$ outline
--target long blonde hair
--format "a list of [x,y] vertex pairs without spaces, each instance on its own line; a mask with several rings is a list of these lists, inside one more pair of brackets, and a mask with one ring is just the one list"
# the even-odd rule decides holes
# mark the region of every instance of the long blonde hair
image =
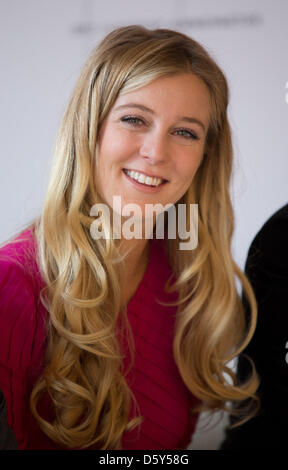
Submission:
[[[141,416],[129,420],[128,415],[133,395],[127,384],[123,368],[123,356],[116,337],[117,323],[121,311],[129,332],[129,324],[120,304],[120,276],[124,265],[115,262],[118,258],[118,247],[112,237],[91,241],[90,228],[94,218],[90,216],[91,207],[101,200],[94,183],[93,173],[99,130],[119,94],[141,87],[159,77],[186,72],[198,75],[209,89],[211,104],[211,117],[203,161],[189,189],[179,202],[187,204],[199,203],[199,245],[194,251],[178,251],[179,239],[167,241],[168,255],[178,282],[169,288],[179,291],[179,298],[174,339],[174,357],[183,380],[191,392],[202,401],[202,407],[193,411],[227,409],[227,402],[240,402],[254,396],[258,385],[257,375],[253,366],[249,382],[237,385],[235,375],[227,366],[228,362],[242,351],[251,339],[256,323],[256,302],[248,280],[231,257],[231,244],[234,222],[229,190],[232,162],[231,134],[227,118],[228,94],[227,82],[221,70],[201,45],[186,35],[167,29],[150,30],[138,25],[119,28],[109,33],[91,54],[76,84],[59,132],[48,191],[41,216],[35,221],[35,235],[38,247],[39,265],[46,285],[41,297],[49,312],[48,339],[45,370],[34,387],[30,401],[31,409],[41,428],[50,438],[64,446],[86,448],[94,445],[102,449],[121,448],[121,438],[124,432],[140,424]],[[55,419],[50,423],[38,414],[37,405],[44,392],[48,393],[54,405]],[[243,307],[236,288],[236,277],[240,281],[251,307],[250,323],[246,325]],[[107,223],[103,230],[109,235],[110,228]],[[131,350],[133,355],[133,338],[130,330]]]

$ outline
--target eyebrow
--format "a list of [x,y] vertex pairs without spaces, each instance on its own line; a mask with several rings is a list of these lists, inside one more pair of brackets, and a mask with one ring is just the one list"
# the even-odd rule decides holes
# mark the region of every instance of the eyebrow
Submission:
[[[133,108],[137,108],[150,113],[150,114],[155,115],[155,112],[149,108],[143,105],[135,103],[126,103],[128,104],[121,105],[115,108],[115,111],[118,110],[128,107]],[[177,120],[179,120],[191,123],[195,123],[198,124],[206,133],[206,129],[205,126],[202,121],[193,117],[184,116],[180,117],[177,117]]]

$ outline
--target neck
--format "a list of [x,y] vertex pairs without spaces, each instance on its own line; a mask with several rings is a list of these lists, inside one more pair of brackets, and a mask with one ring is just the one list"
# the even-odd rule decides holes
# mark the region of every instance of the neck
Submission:
[[127,306],[129,302],[137,290],[138,287],[145,274],[149,261],[149,240],[142,240],[135,239],[131,240],[125,240],[125,244],[121,244],[120,254],[126,253],[129,251],[125,259],[125,269],[123,277],[120,282],[121,284],[121,304],[123,307]]
[[121,255],[126,254],[125,261],[125,270],[129,276],[133,276],[139,272],[143,266],[147,267],[149,256],[149,239],[133,239],[129,240],[125,239],[122,239],[119,249]]
[[[145,220],[134,220],[134,227],[135,233],[139,233],[140,228],[141,238],[136,238],[128,239],[123,236],[123,225],[127,219],[124,217],[121,219],[122,229],[121,231],[122,235],[121,241],[119,245],[119,250],[121,255],[125,255],[125,267],[127,271],[130,275],[137,274],[143,265],[147,267],[149,255],[149,238],[146,238],[145,225]],[[152,226],[154,226],[155,221],[154,219]]]

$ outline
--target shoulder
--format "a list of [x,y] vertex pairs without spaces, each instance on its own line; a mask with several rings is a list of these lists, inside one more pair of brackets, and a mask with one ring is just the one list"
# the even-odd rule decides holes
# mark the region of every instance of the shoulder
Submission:
[[255,265],[259,266],[268,267],[272,270],[275,269],[286,274],[288,277],[288,246],[287,242],[288,236],[288,203],[272,215],[263,225],[253,240],[250,246],[246,266],[249,269]]
[[35,259],[33,258],[34,242],[31,233],[24,233],[19,237],[13,241],[13,240],[0,248],[0,354],[1,362],[8,366],[14,366],[20,369],[25,369],[27,358],[31,357],[37,323],[37,306],[39,290],[37,290],[38,281],[35,270]]
[[272,241],[273,242],[277,242],[277,245],[281,244],[281,247],[286,246],[287,242],[288,220],[288,204],[281,208],[273,214],[268,219],[264,224],[258,233],[257,236],[265,243]]
[[4,269],[10,266],[16,269],[18,268],[18,274],[22,273],[28,281],[29,280],[33,285],[33,280],[41,277],[38,269],[37,260],[37,245],[33,228],[24,231],[4,244],[0,245],[0,262]]

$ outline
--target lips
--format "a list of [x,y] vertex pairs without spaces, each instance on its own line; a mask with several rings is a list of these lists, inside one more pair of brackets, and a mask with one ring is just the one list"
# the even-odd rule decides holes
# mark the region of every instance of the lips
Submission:
[[167,180],[166,180],[155,186],[146,184],[144,184],[140,182],[128,175],[124,168],[123,167],[122,172],[124,176],[133,187],[142,192],[149,194],[149,193],[153,194],[158,192],[162,190],[162,187],[169,183],[168,182]]
[[154,175],[147,173],[144,171],[137,170],[137,169],[124,168],[121,170],[126,171],[132,171],[136,172],[140,174],[142,174],[147,177],[161,179],[163,180],[163,184],[165,182],[168,182],[168,180],[163,177],[158,175]]
[[136,181],[142,185],[151,187],[157,187],[162,186],[165,182],[163,179],[144,175],[144,174],[137,171],[132,171],[124,169],[123,171],[128,177],[134,181]]

